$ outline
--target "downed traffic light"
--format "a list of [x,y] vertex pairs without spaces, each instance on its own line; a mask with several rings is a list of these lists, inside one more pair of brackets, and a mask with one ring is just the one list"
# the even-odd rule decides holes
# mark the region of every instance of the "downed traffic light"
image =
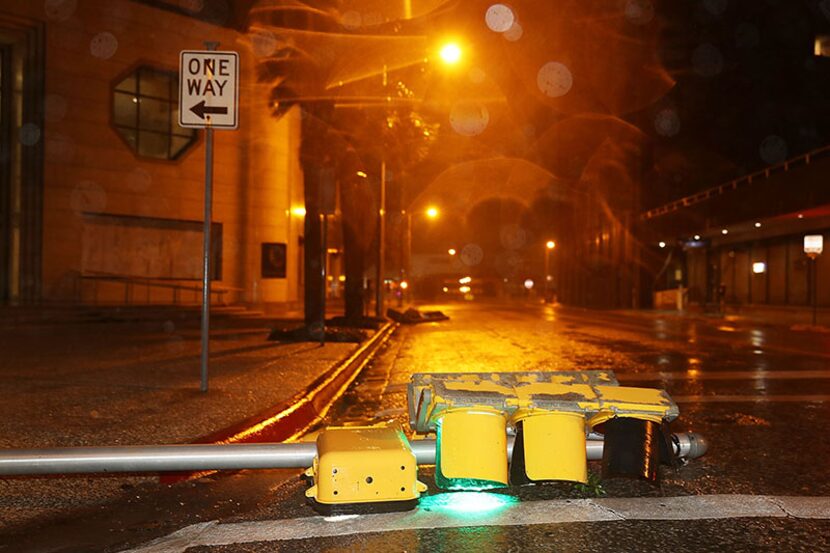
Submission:
[[[587,481],[586,436],[591,430],[603,430],[608,442],[603,454],[603,475],[637,477],[655,481],[661,454],[665,461],[674,457],[664,424],[676,418],[679,413],[676,405],[664,390],[619,386],[612,372],[602,371],[563,371],[524,373],[438,373],[413,375],[409,388],[410,424],[414,430],[424,433],[435,431],[438,437],[436,456],[436,484],[444,489],[483,488],[481,475],[487,471],[490,487],[505,483],[499,477],[504,455],[495,449],[502,446],[494,438],[501,423],[495,413],[507,419],[509,428],[516,436],[509,464],[509,479],[511,484],[524,484],[546,480]],[[451,421],[449,433],[444,421]],[[463,460],[462,452],[467,452],[469,459]]]
[[345,507],[368,503],[375,504],[383,511],[413,508],[426,486],[417,480],[417,465],[415,456],[399,424],[391,423],[375,426],[326,428],[317,438],[317,453],[312,465],[305,474],[313,480],[313,484],[306,492],[306,496],[313,499],[319,510],[326,512],[345,512]]
[[436,422],[437,435],[436,444],[436,463],[435,478],[437,486],[444,489],[483,489],[506,486],[508,481],[506,418],[503,412],[491,408],[490,407],[450,409],[441,413]]

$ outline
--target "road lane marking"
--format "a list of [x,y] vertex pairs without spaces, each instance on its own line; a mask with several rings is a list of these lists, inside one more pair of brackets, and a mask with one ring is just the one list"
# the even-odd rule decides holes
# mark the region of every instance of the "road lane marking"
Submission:
[[673,395],[672,398],[676,403],[739,403],[743,402],[766,403],[788,403],[795,402],[799,403],[822,402],[830,402],[830,395],[727,395],[720,394],[716,395]]
[[685,371],[655,371],[651,372],[629,373],[617,372],[616,376],[619,381],[647,381],[670,380],[767,380],[830,379],[830,371],[824,370],[795,370],[789,371],[781,370],[767,371],[763,370],[749,371],[707,371],[698,369],[695,373],[690,374]]
[[694,496],[529,501],[517,503],[504,510],[474,515],[418,510],[402,513],[392,513],[328,519],[320,516],[292,519],[231,523],[209,522],[192,525],[140,547],[131,550],[127,553],[183,553],[187,548],[201,546],[211,547],[247,543],[319,538],[393,531],[490,526],[511,526],[587,522],[595,523],[631,520],[688,520],[754,518],[785,518],[830,520],[830,497],[817,497],[746,495],[700,495]]

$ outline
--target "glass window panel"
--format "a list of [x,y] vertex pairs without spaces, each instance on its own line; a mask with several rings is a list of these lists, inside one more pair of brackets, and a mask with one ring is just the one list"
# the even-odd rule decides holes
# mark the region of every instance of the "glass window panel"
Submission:
[[187,137],[175,135],[172,137],[171,150],[171,159],[175,159],[187,149],[195,138],[191,136]]
[[138,153],[145,156],[163,159],[169,159],[169,149],[170,139],[169,135],[160,133],[153,132],[139,131]]
[[134,72],[121,81],[116,85],[115,90],[124,92],[133,93],[137,92],[137,84],[136,73]]
[[170,89],[171,77],[167,74],[144,68],[140,70],[140,95],[168,99],[170,98]]
[[150,99],[142,97],[139,103],[139,130],[152,130],[166,133],[170,133],[170,103],[163,101]]
[[113,106],[113,120],[115,125],[122,126],[135,127],[136,123],[137,99],[133,94],[128,94],[119,92],[115,92]]
[[134,129],[126,128],[117,128],[118,133],[123,137],[133,150],[137,149],[136,131]]

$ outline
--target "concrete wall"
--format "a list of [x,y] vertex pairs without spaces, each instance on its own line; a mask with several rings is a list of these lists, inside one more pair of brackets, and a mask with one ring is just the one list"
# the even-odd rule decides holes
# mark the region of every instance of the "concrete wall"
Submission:
[[[45,12],[52,2],[5,2],[0,8],[5,14],[45,24],[46,46],[45,126],[41,139],[45,141],[43,212],[42,293],[44,300],[168,303],[174,299],[170,288],[136,286],[132,300],[126,296],[123,284],[83,278],[85,249],[89,253],[90,232],[85,232],[85,213],[198,222],[203,219],[204,163],[204,136],[177,161],[165,161],[138,157],[119,136],[112,125],[112,86],[139,64],[176,71],[181,49],[203,49],[204,40],[220,41],[220,48],[240,52],[240,111],[238,131],[215,131],[215,177],[213,221],[222,225],[222,286],[230,290],[226,300],[258,304],[298,300],[298,240],[303,220],[291,215],[292,206],[302,206],[302,175],[298,160],[300,134],[299,113],[292,113],[278,121],[268,116],[268,87],[255,83],[256,56],[241,33],[126,0],[83,0],[70,10]],[[262,242],[287,243],[287,279],[260,278],[261,246]],[[180,241],[188,246],[173,254],[191,258],[185,265],[199,262],[201,251],[191,239]],[[125,241],[118,246],[141,254],[143,244]],[[178,301],[198,301],[198,294],[182,294]],[[172,259],[157,266],[182,266],[181,261]],[[199,280],[173,280],[198,287]],[[174,279],[185,276],[172,270],[166,277]]]

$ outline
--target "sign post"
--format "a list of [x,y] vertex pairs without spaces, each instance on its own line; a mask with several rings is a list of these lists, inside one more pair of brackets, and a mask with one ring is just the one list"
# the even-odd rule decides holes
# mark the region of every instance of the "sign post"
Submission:
[[823,235],[804,235],[804,251],[811,260],[812,270],[812,323],[814,327],[817,323],[817,270],[817,258],[823,253]]
[[236,129],[238,125],[238,54],[234,52],[217,52],[218,42],[205,42],[206,51],[182,51],[180,55],[179,88],[179,125],[186,128],[204,128],[206,148],[205,163],[205,194],[203,244],[203,274],[201,340],[201,392],[208,392],[208,375],[210,315],[212,198],[213,186],[213,129]]

